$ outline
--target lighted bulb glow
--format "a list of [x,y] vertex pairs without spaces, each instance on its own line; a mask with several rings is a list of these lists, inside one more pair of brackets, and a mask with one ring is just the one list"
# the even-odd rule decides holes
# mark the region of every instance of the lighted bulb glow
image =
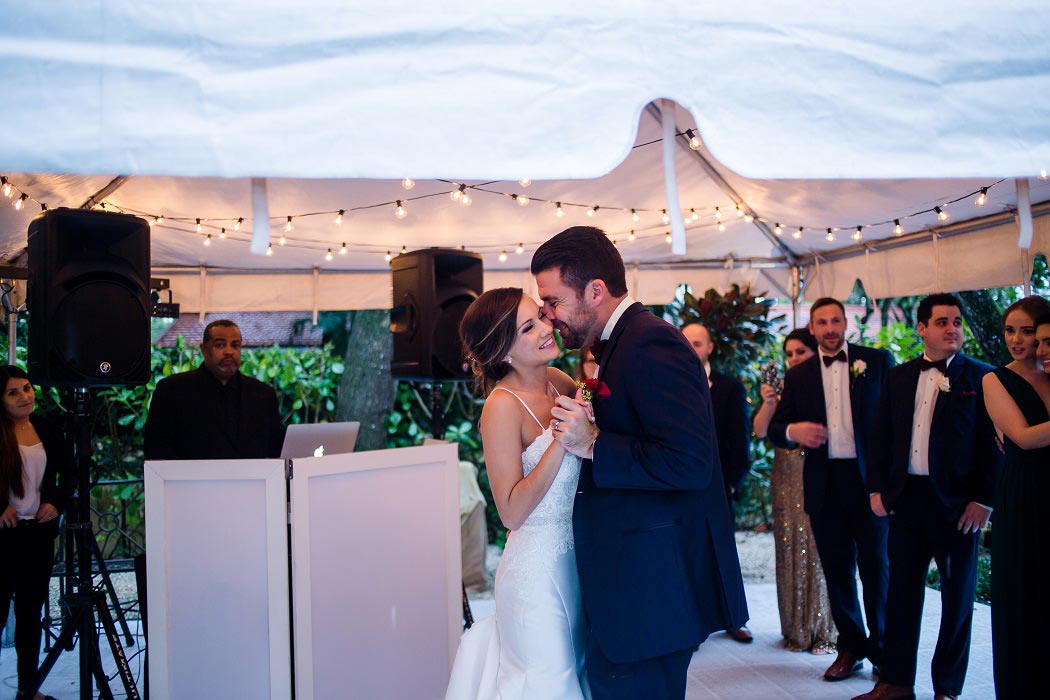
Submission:
[[233,227],[234,231],[239,231],[242,223],[243,223],[243,217],[239,218],[236,223],[235,223]]
[[280,239],[279,240],[279,245],[283,247],[284,246],[286,245],[287,241],[287,239],[285,235],[281,235]]
[[209,233],[202,244],[207,247],[211,245],[211,236]]
[[404,244],[401,249],[400,254],[402,254],[403,255],[407,253],[407,248]]
[[672,237],[670,232],[667,232],[665,236],[665,242],[669,244],[672,243]]
[[196,218],[196,230],[199,234],[203,230],[200,218]]
[[450,192],[450,197],[452,201],[458,201],[462,197],[463,193],[463,189],[458,189]]
[[687,129],[686,134],[689,139],[689,145],[692,150],[700,150],[703,145],[701,140],[695,132],[695,131],[691,129]]
[[564,216],[564,212],[563,210],[560,202],[556,203],[556,209],[555,213],[556,217],[560,218]]
[[148,224],[150,228],[154,227],[156,223],[156,219],[155,217],[152,219],[148,220]]
[[163,216],[164,215],[160,215],[154,218],[157,225],[163,224],[165,220]]
[[520,255],[524,253],[524,247],[522,243],[519,243],[517,247],[515,252]]
[[11,197],[12,187],[11,183],[7,181],[6,177],[0,178],[0,182],[2,182],[3,195],[6,197]]
[[694,210],[696,209],[691,208],[690,211],[690,219],[693,221],[698,221],[700,217],[698,213]]
[[894,224],[893,233],[897,236],[902,235],[903,229],[900,223],[899,219],[895,219]]
[[670,218],[668,213],[667,213],[666,209],[663,209],[661,215],[661,219],[663,224],[667,224],[670,222]]
[[325,258],[326,261],[332,261],[333,259],[333,253],[331,248],[329,248],[326,253]]
[[339,253],[340,255],[344,255],[344,256],[348,254],[348,249],[346,244],[344,241],[341,246]]
[[23,193],[20,197],[16,199],[13,206],[17,210],[21,210],[27,197],[27,195]]
[[406,190],[410,190],[414,188],[416,184],[414,180],[406,176],[401,182],[401,186]]
[[863,236],[861,226],[857,226],[855,231],[852,235],[852,239],[855,241],[861,241]]
[[833,231],[830,227],[829,229],[828,227],[826,235],[826,240],[830,242],[836,241],[835,240],[835,236]]
[[220,231],[219,238],[221,239],[225,239],[226,237],[226,228],[222,227]]
[[715,208],[715,217],[718,221],[722,219],[722,212],[721,212],[719,207],[717,205]]
[[461,204],[465,206],[470,206],[472,203],[472,199],[469,194],[464,194],[460,200]]
[[936,212],[938,220],[942,222],[947,222],[950,218],[950,216],[947,211],[946,211],[940,207],[935,207],[934,210]]
[[390,262],[391,261],[393,256],[392,255],[390,251],[387,251],[384,257],[386,262]]
[[343,221],[345,212],[346,211],[341,209],[338,212],[337,216],[335,220],[335,224],[340,225],[344,222]]
[[273,251],[272,244],[270,246],[269,244],[265,254],[268,256],[272,256],[273,255]]
[[1048,173],[1047,169],[1044,168],[1040,170],[1040,176],[1039,176],[1041,180],[1046,181],[1048,178]]
[[284,229],[285,232],[289,232],[293,230],[294,227],[292,222],[292,218],[289,214],[287,217],[286,223]]
[[781,236],[783,232],[783,229],[779,223],[776,223],[774,228],[774,232],[776,236]]
[[986,206],[987,200],[987,188],[981,188],[980,192],[975,200],[975,204],[980,207]]
[[504,263],[507,261],[508,257],[506,251],[502,251],[498,256],[499,262]]
[[630,230],[628,236],[628,241],[634,241],[636,237],[635,234],[634,230]]
[[404,219],[407,215],[407,211],[404,207],[401,200],[397,200],[395,213],[396,217],[400,219]]
[[517,203],[521,206],[527,206],[531,200],[527,196],[523,195],[517,195],[516,198]]
[[587,210],[587,216],[591,217],[595,216],[598,211],[599,207],[598,206],[594,206]]
[[518,180],[519,185],[522,187],[529,187],[532,183],[531,179],[525,178]]
[[635,209],[631,209],[631,215],[632,221],[637,222],[640,220],[640,216],[638,214]]
[[720,232],[724,232],[726,229],[725,223],[720,221],[719,220],[717,227]]
[[750,223],[754,222],[754,216],[750,212],[745,214],[744,218],[745,222]]
[[744,211],[742,209],[739,204],[735,207],[736,214],[739,218],[740,217],[744,215]]

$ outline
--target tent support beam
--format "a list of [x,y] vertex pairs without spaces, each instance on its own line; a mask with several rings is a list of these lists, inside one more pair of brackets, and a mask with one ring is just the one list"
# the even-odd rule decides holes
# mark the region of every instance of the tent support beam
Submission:
[[79,207],[81,209],[90,209],[94,207],[104,200],[108,196],[121,187],[129,178],[128,176],[119,175],[102,188],[87,198]]
[[[714,183],[729,197],[736,203],[751,212],[755,217],[753,224],[783,255],[791,265],[797,264],[797,258],[794,252],[778,237],[774,233],[767,224],[762,221],[758,213],[754,211],[726,180],[706,157],[689,147],[687,138],[683,135],[678,135],[676,139],[679,144],[700,166]],[[663,124],[660,110],[654,103],[649,103],[646,108],[650,115],[661,125]],[[681,130],[675,123],[675,133],[680,134]]]

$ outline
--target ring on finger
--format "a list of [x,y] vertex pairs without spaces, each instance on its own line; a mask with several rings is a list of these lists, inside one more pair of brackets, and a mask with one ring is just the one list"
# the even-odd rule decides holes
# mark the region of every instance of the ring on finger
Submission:
[[553,431],[560,432],[560,420],[555,420],[553,427]]

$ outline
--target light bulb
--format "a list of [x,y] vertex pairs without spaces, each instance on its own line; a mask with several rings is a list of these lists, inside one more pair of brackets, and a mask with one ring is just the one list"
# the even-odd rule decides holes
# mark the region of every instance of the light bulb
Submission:
[[894,219],[894,224],[893,233],[898,236],[902,235],[903,229],[900,223],[900,219]]
[[744,221],[748,223],[752,223],[754,220],[754,216],[749,212],[744,215]]
[[287,244],[287,240],[286,236],[282,234],[279,240],[279,245],[283,247]]
[[700,217],[699,215],[694,208],[690,208],[690,219],[693,221],[698,221]]
[[413,179],[406,177],[401,181],[401,186],[406,190],[410,190],[415,187],[416,183]]
[[287,217],[286,223],[284,229],[285,232],[289,232],[293,230],[294,227],[292,222],[292,218],[289,214]]
[[628,241],[634,241],[636,237],[635,232],[634,230],[630,230],[628,236]]
[[799,227],[792,235],[794,239],[799,240],[797,239],[801,239],[803,232],[803,228]]
[[396,200],[396,206],[395,213],[396,217],[400,219],[404,219],[407,215],[407,211],[404,207],[401,200]]
[[148,220],[148,224],[150,228],[154,227],[156,223],[156,217],[153,218]]
[[453,201],[458,201],[462,197],[463,191],[462,189],[457,189],[450,192],[450,199]]
[[557,202],[559,203],[556,203],[556,209],[555,213],[556,217],[560,218],[564,216],[564,212],[562,208],[561,202]]
[[1048,178],[1048,173],[1047,169],[1044,168],[1040,170],[1040,177],[1039,175],[1040,180],[1046,181]]
[[344,256],[348,254],[348,249],[346,244],[344,241],[341,246],[339,253],[340,255],[344,255]]
[[239,231],[242,224],[244,220],[241,216],[234,225],[233,227],[234,231]]
[[665,236],[665,243],[669,244],[672,243],[672,237],[670,232],[667,232]]
[[776,223],[774,228],[774,232],[776,236],[781,236],[783,232],[783,229],[779,223]]
[[975,204],[980,207],[986,206],[987,200],[987,188],[982,187],[978,195],[975,200]]
[[717,225],[717,227],[720,232],[724,232],[726,229],[725,223],[721,221],[719,221]]
[[155,218],[156,224],[160,225],[164,223],[165,219],[163,215],[160,215]]
[[631,215],[632,221],[637,222],[640,220],[640,216],[638,214],[635,209],[631,208]]
[[947,211],[938,206],[935,206],[934,209],[937,215],[938,220],[942,222],[946,222],[951,218]]
[[716,206],[715,209],[715,217],[718,221],[722,219],[722,213],[720,209],[720,207]]
[[522,243],[519,243],[517,247],[515,252],[520,255],[524,253],[524,247]]
[[268,256],[272,256],[273,255],[273,251],[272,244],[270,246],[269,244],[265,254]]
[[340,209],[335,220],[335,224],[340,225],[343,223],[344,215],[346,210]]
[[826,233],[826,240],[830,242],[836,241],[835,240],[835,236],[833,231],[832,228],[827,228]]
[[11,197],[12,187],[11,183],[4,177],[0,178],[0,183],[2,183],[2,189],[4,197]]
[[386,262],[390,262],[391,261],[393,256],[392,255],[390,251],[387,251],[384,257]]
[[670,222],[670,218],[668,213],[666,209],[662,209],[664,210],[661,210],[661,219],[663,224],[667,224]]
[[203,230],[200,218],[196,218],[196,230],[199,234]]
[[855,231],[851,236],[854,241],[861,241],[863,236],[862,230],[862,226],[857,226]]
[[590,218],[594,216],[598,213],[599,208],[600,207],[596,205],[587,210],[587,214]]
[[525,178],[518,180],[519,185],[524,188],[525,187],[529,187],[532,183],[531,179]]
[[502,251],[498,256],[499,262],[504,263],[506,262],[508,257],[506,251]]
[[469,194],[464,193],[460,199],[460,203],[466,206],[470,206],[472,202],[472,199]]
[[204,240],[203,243],[204,246],[210,246],[212,241],[211,240],[211,236],[209,233]]
[[225,239],[226,237],[226,229],[224,226],[220,231],[219,238],[221,239]]
[[325,256],[325,260],[328,261],[332,261],[333,259],[333,253],[331,248],[328,248],[326,253]]
[[701,140],[693,129],[686,129],[686,135],[689,139],[689,145],[692,150],[700,150],[703,145]]
[[407,248],[404,244],[400,252],[401,255],[403,255],[407,253]]
[[744,215],[744,212],[738,203],[735,207],[736,216],[741,217]]
[[531,200],[526,195],[520,194],[522,195],[516,195],[515,199],[520,206],[527,206]]

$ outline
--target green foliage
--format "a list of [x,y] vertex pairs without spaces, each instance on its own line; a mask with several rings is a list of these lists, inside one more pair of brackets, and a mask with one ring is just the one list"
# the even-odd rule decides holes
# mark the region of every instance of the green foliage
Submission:
[[[987,553],[982,553],[978,554],[977,571],[976,601],[990,605],[990,592],[991,556]],[[926,582],[928,586],[936,590],[940,590],[940,578],[939,571],[935,565],[929,569]]]
[[922,343],[915,331],[901,322],[893,322],[888,325],[878,329],[873,334],[870,327],[866,325],[857,325],[854,341],[859,344],[888,350],[894,358],[895,363],[899,364],[913,359],[922,353]]

